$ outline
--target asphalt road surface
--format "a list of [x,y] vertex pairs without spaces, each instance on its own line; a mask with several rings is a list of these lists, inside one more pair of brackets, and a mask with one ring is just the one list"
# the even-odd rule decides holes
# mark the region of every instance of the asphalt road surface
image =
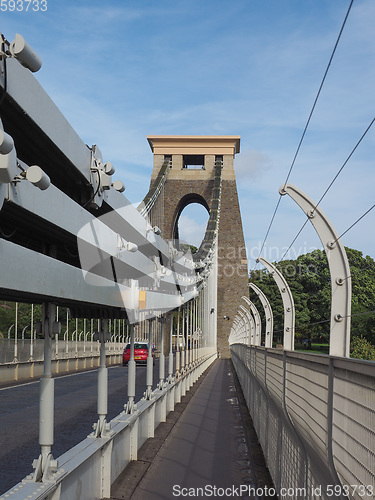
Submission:
[[[5,492],[33,471],[31,462],[40,455],[39,436],[39,380],[20,385],[0,389],[0,495]],[[95,370],[55,378],[55,412],[54,443],[52,449],[52,453],[55,459],[87,437],[92,431],[92,424],[97,421],[97,371]],[[127,381],[128,367],[117,366],[108,368],[108,422],[123,410],[123,406],[127,401]],[[146,370],[145,366],[137,366],[136,402],[141,398],[145,390]],[[154,388],[158,380],[158,361],[154,369]]]

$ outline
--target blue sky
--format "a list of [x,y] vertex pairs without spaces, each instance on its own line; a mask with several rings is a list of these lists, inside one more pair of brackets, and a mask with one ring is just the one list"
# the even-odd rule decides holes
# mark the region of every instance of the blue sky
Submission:
[[[18,31],[33,46],[44,62],[36,77],[59,107],[84,141],[99,146],[105,158],[116,166],[115,178],[120,178],[127,187],[126,195],[133,203],[141,200],[147,191],[152,168],[152,154],[146,139],[148,134],[241,135],[241,153],[236,157],[235,166],[249,265],[253,268],[278,199],[278,189],[284,182],[350,2],[346,0],[197,0],[71,1],[48,0],[47,12],[0,12],[0,29],[10,41]],[[375,4],[374,0],[355,0],[315,111],[289,181],[304,191],[315,201],[319,199],[375,115],[375,42],[374,38]],[[340,234],[374,204],[375,170],[373,127],[322,202],[322,207]],[[290,198],[283,197],[263,253],[269,260],[279,260],[304,222],[303,212]],[[344,244],[375,257],[374,210],[343,237]],[[314,230],[308,225],[297,240],[290,253],[291,257],[322,246]],[[191,212],[182,215],[181,232],[196,245],[193,237],[202,221]]]

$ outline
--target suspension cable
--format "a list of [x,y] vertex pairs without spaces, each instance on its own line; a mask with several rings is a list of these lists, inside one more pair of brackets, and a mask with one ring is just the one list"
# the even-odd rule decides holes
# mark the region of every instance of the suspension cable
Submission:
[[[295,329],[303,330],[312,326],[318,325],[321,324],[328,323],[332,320],[330,319],[324,319],[326,320],[322,320],[315,322],[310,323],[306,325],[297,325],[296,324]],[[369,310],[371,311],[366,311],[358,313],[356,313],[344,316],[339,316],[342,318],[352,318],[365,315],[374,314],[375,310]],[[275,334],[284,332],[284,328],[279,330],[275,330],[273,333]],[[283,316],[279,316],[280,319]]]
[[374,117],[360,138],[356,144],[343,164],[340,168],[331,182],[317,203],[313,210],[313,213],[317,207],[321,202],[328,192],[340,174],[362,141],[365,137],[375,121],[375,117]]
[[335,53],[340,39],[352,6],[354,0],[351,0],[350,4],[338,36],[333,50],[326,69],[321,83],[315,99],[307,121],[301,138],[299,143],[294,157],[290,168],[284,184],[284,188],[287,183],[293,168],[300,149],[310,122],[317,103],[319,97],[327,75],[333,59]]
[[[264,239],[263,243],[259,252],[258,259],[255,261],[257,262],[262,252],[267,239],[269,233],[275,217],[279,206],[281,201],[281,195],[280,195],[275,209],[269,225]],[[256,265],[254,268],[255,269]]]
[[[286,179],[284,183],[284,188],[288,181],[292,171],[301,147],[303,141],[316,106],[318,100],[327,75],[330,67],[337,48],[339,42],[348,18],[354,0],[351,1],[346,14],[338,36],[332,52],[327,66],[316,96],[311,110],[300,140],[298,146],[287,175]],[[281,201],[281,194],[279,199],[269,225],[266,235],[262,244],[261,249],[258,256],[258,260],[265,245],[266,241],[274,220]],[[255,264],[254,268],[257,266]]]
[[[358,147],[369,131],[372,126],[375,122],[375,117],[374,117],[360,138],[357,142],[344,162],[322,195],[319,200],[315,205],[312,211],[313,214],[324,198],[340,174],[351,158]],[[306,225],[309,219],[306,219],[304,223],[280,260],[282,261],[285,257],[300,234]],[[365,216],[373,207],[367,211],[361,218]],[[354,225],[361,220],[359,219]],[[334,241],[336,242],[341,236]],[[349,231],[350,227],[346,232]]]
[[375,207],[375,204],[370,208],[363,214],[347,229],[335,240],[334,241],[332,244],[336,243],[336,242],[350,230],[362,219]]

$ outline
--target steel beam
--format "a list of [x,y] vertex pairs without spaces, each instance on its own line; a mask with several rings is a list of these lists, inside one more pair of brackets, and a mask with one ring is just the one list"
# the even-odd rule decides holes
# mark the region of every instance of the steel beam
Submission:
[[[7,94],[16,102],[18,107],[22,110],[23,115],[30,117],[36,127],[52,141],[57,147],[76,168],[78,174],[82,175],[89,181],[90,175],[91,152],[74,130],[52,100],[44,90],[30,71],[22,66],[16,59],[10,58],[6,58],[7,74]],[[0,75],[0,85],[4,87],[4,82]]]

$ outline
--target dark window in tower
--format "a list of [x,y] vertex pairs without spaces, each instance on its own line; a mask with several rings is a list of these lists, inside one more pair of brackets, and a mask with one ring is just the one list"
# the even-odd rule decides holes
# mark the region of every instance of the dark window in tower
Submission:
[[204,163],[205,159],[204,155],[183,155],[183,168],[186,169],[205,169],[205,165]]

